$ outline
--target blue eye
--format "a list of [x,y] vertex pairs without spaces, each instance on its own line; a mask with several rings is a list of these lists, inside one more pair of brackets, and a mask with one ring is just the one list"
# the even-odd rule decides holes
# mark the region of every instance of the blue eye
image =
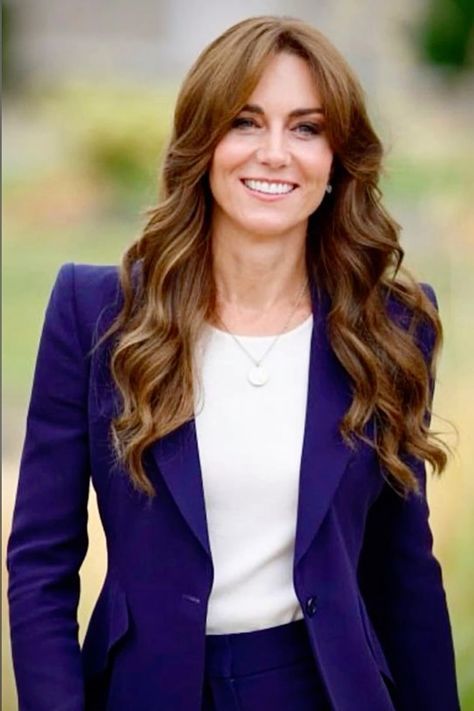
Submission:
[[[316,123],[309,122],[305,122],[296,125],[292,130],[308,137],[317,135],[321,133],[323,129],[322,126]],[[259,125],[254,118],[240,116],[235,118],[232,122],[231,127],[237,129],[244,129],[259,128]]]
[[240,117],[238,117],[233,120],[232,125],[233,128],[248,128],[256,126],[256,124],[254,120],[250,118]]
[[304,134],[309,135],[317,135],[322,132],[322,128],[320,125],[313,123],[304,123],[296,125],[296,130]]

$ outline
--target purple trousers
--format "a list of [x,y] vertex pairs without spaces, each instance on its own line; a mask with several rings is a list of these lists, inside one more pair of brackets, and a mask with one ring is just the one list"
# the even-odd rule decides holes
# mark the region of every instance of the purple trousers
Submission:
[[261,711],[265,709],[278,711],[332,711],[312,653],[304,621],[299,620],[284,625],[251,632],[206,636],[206,667],[202,711]]

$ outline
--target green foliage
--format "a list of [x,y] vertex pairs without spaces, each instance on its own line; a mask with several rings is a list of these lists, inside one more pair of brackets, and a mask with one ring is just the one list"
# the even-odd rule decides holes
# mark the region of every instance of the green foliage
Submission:
[[469,155],[461,156],[457,154],[446,157],[417,158],[400,152],[395,156],[389,156],[381,182],[384,192],[396,198],[400,198],[414,202],[424,198],[438,196],[443,200],[454,195],[460,198],[465,197],[467,202],[474,175],[474,169]]
[[17,86],[20,76],[17,58],[14,51],[14,41],[16,34],[16,9],[12,2],[4,2],[2,8],[2,25],[1,29],[2,53],[2,80],[4,89],[10,92],[19,87]]
[[73,159],[78,167],[96,179],[129,194],[129,190],[140,191],[146,186],[156,182],[160,162],[171,130],[173,98],[173,90],[156,92],[119,86],[102,88],[74,84],[48,97],[45,105],[64,123],[73,148]]
[[457,70],[461,70],[473,65],[474,57],[473,45],[474,35],[474,2],[470,0],[432,0],[428,3],[426,16],[420,30],[420,44],[423,55],[433,65],[442,66]]
[[8,3],[4,3],[2,10],[2,70],[3,84],[8,85],[10,62],[10,52],[11,30],[11,9]]
[[64,262],[119,264],[122,252],[131,241],[137,229],[137,220],[125,220],[122,215],[120,221],[106,220],[84,223],[67,231],[67,239],[63,228],[39,225],[35,231],[15,228],[4,248],[4,257],[7,267],[4,271],[4,296],[3,351],[5,383],[4,401],[11,405],[17,400],[23,401],[30,387],[37,347],[46,304],[58,269]]

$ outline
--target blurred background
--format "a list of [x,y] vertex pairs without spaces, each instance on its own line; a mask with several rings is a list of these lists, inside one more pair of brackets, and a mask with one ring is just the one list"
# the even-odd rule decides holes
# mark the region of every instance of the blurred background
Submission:
[[[188,0],[117,0],[113,2],[46,0],[6,0],[3,4],[3,72],[4,94],[3,133],[3,317],[4,408],[3,429],[3,556],[10,527],[26,411],[39,335],[48,295],[59,266],[66,261],[117,264],[125,247],[140,234],[146,209],[155,203],[158,167],[171,122],[173,103],[179,83],[199,51],[225,28],[248,15],[287,14],[305,19],[326,33],[358,73],[366,90],[370,114],[387,150],[383,188],[387,207],[403,227],[402,240],[407,264],[421,281],[431,282],[437,293],[446,336],[438,374],[432,425],[456,451],[444,476],[439,480],[429,475],[429,496],[436,554],[441,563],[452,621],[463,711],[474,710],[474,557],[472,551],[474,528],[474,437],[473,307],[474,301],[474,151],[473,0],[400,0],[396,3],[348,0],[242,0],[238,3]],[[105,549],[93,492],[90,501],[90,548],[81,573],[83,592],[79,611],[81,640],[105,572]],[[2,558],[2,708],[7,711],[17,709],[10,652],[5,589],[7,572]]]

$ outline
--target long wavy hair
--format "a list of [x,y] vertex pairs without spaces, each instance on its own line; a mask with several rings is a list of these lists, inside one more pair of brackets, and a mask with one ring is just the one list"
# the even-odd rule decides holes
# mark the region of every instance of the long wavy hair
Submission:
[[[177,99],[172,133],[163,162],[158,203],[147,211],[147,220],[140,237],[125,251],[120,269],[123,306],[103,338],[112,338],[110,367],[121,401],[121,412],[112,420],[111,435],[117,457],[127,470],[135,487],[150,496],[157,494],[143,467],[143,457],[149,445],[193,418],[196,376],[195,350],[203,325],[216,314],[216,293],[211,256],[211,225],[212,199],[207,178],[213,152],[252,93],[269,61],[279,52],[293,53],[307,61],[320,93],[325,114],[327,135],[334,155],[331,181],[334,191],[309,218],[306,245],[306,259],[309,279],[329,296],[331,305],[327,326],[332,349],[351,379],[353,399],[340,424],[340,434],[352,448],[358,437],[376,449],[384,477],[401,495],[419,491],[418,480],[404,455],[429,461],[438,474],[447,464],[446,445],[428,429],[435,367],[443,333],[437,310],[413,276],[401,265],[405,254],[399,243],[400,228],[382,205],[379,184],[384,150],[368,118],[362,87],[342,56],[319,31],[294,18],[263,16],[244,20],[227,30],[203,51],[185,78]],[[389,318],[386,299],[395,299],[409,320]],[[430,334],[430,353],[422,353],[419,331]],[[365,427],[372,417],[376,425],[372,439],[367,437]]]

